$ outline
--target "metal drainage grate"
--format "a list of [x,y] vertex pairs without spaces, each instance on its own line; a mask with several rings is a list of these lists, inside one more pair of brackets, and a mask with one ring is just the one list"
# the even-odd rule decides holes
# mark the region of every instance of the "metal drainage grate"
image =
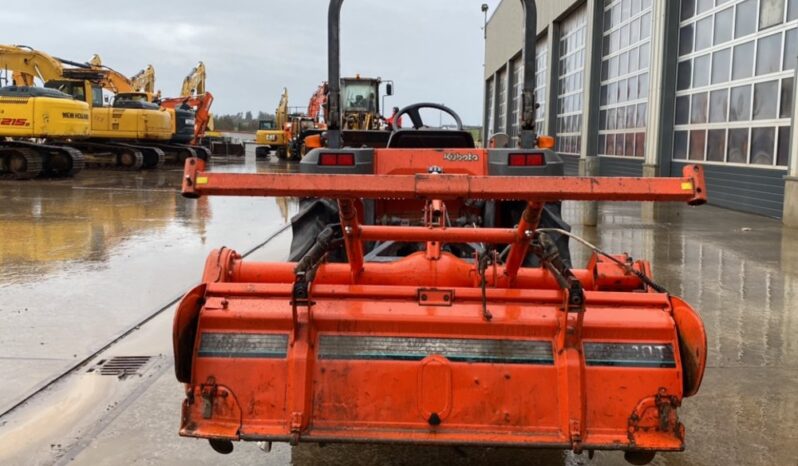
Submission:
[[148,362],[153,358],[150,356],[117,356],[107,360],[100,360],[95,367],[89,369],[89,373],[95,371],[104,376],[116,376],[123,377],[131,375],[139,374],[139,370]]

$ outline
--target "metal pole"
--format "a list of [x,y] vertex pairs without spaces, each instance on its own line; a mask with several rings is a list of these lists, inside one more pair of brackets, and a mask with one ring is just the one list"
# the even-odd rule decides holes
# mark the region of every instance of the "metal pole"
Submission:
[[340,19],[340,11],[344,0],[331,0],[328,13],[328,74],[329,96],[328,100],[329,118],[327,136],[327,143],[330,148],[340,148],[342,144],[340,130]]
[[519,148],[532,148],[536,145],[535,118],[535,110],[536,104],[534,95],[536,70],[535,51],[537,32],[537,12],[535,0],[521,0],[524,12],[524,45],[523,52],[524,70],[522,78],[522,94],[521,119],[519,131]]

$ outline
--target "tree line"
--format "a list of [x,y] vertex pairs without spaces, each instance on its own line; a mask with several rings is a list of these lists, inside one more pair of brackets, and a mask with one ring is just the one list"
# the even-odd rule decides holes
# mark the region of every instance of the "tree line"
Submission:
[[253,132],[257,130],[259,125],[258,120],[273,119],[274,115],[267,112],[259,111],[256,118],[251,111],[232,114],[213,114],[215,129],[219,131]]

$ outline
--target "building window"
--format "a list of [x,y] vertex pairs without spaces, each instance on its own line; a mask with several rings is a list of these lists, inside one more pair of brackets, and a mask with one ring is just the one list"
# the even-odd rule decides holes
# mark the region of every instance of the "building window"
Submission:
[[645,157],[645,129],[647,122],[649,82],[649,66],[651,54],[650,38],[652,25],[651,0],[604,0],[602,52],[598,153],[602,156]]
[[523,87],[523,55],[520,54],[510,62],[510,82],[511,100],[510,109],[511,113],[508,133],[511,139],[518,136],[520,120],[521,95]]
[[548,61],[548,42],[545,36],[536,42],[536,52],[535,59],[536,63],[535,84],[535,101],[538,105],[535,114],[536,129],[538,133],[542,133],[547,130],[545,127],[545,116],[546,94],[547,86],[546,77]]
[[497,100],[495,133],[506,133],[507,131],[506,119],[507,101],[508,94],[507,91],[507,72],[506,68],[501,69],[497,75],[498,87],[496,99]]
[[494,105],[493,107],[494,99],[494,78],[492,77],[486,81],[485,115],[487,115],[486,140],[492,136],[494,132]]
[[729,0],[713,2],[682,1],[681,5],[675,122],[673,158],[715,164],[737,164],[779,168],[787,166],[795,66],[798,53],[798,0]]
[[583,76],[584,72],[585,54],[586,24],[587,20],[586,7],[583,5],[571,14],[561,23],[559,44],[560,48],[558,79],[557,126],[557,149],[560,153],[576,155],[580,155],[581,145]]

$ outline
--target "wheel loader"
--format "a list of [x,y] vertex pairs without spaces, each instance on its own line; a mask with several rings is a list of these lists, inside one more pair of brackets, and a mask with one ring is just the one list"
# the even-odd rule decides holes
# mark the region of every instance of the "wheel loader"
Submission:
[[274,119],[264,120],[260,121],[255,141],[256,145],[255,152],[257,158],[267,158],[270,152],[274,151],[278,158],[283,159],[287,158],[288,154],[288,143],[290,139],[290,135],[287,126],[289,122],[288,93],[287,88],[284,88],[276,110]]
[[[519,148],[477,148],[454,110],[432,104],[412,104],[398,112],[412,120],[412,127],[394,128],[384,149],[346,145],[340,124],[339,21],[343,0],[331,0],[329,14],[329,123],[324,146],[310,151],[300,163],[300,174],[231,174],[206,171],[204,161],[187,160],[182,189],[184,196],[298,196],[307,200],[296,218],[289,262],[254,262],[225,247],[210,253],[200,283],[184,296],[174,315],[173,336],[176,377],[186,387],[179,432],[182,436],[208,439],[215,451],[231,453],[235,441],[332,443],[337,442],[565,449],[579,453],[600,450],[622,450],[630,463],[646,464],[658,453],[685,449],[685,429],[678,412],[685,398],[697,394],[706,364],[706,332],[697,311],[656,282],[649,263],[623,254],[611,254],[572,234],[557,213],[559,201],[639,201],[705,203],[708,196],[701,166],[692,165],[676,178],[564,177],[562,158],[546,148],[551,139],[535,134],[534,53],[525,53]],[[455,130],[428,129],[420,116],[425,107],[448,112],[458,124]],[[525,50],[534,50],[536,19],[535,0],[524,0]],[[573,267],[568,252],[570,238],[594,251],[583,268]]]

